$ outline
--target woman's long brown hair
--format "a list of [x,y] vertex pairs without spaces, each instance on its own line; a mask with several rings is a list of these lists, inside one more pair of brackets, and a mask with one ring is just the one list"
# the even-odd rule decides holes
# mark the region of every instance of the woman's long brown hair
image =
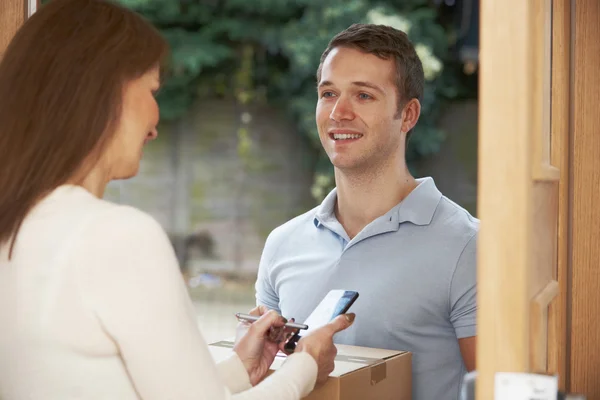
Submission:
[[0,246],[10,242],[9,258],[12,253],[17,234],[24,219],[33,206],[45,195],[57,187],[71,180],[98,157],[112,137],[120,113],[123,87],[126,82],[142,75],[160,63],[167,52],[167,44],[156,29],[136,13],[105,0],[51,0],[23,24],[7,48],[0,63]]

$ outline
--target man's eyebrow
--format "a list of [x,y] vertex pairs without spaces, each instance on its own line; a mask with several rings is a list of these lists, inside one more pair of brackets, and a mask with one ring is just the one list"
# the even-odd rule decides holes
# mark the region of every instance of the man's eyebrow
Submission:
[[317,87],[318,89],[323,87],[332,86],[333,86],[333,83],[330,81],[323,81],[321,82],[317,85]]
[[377,91],[381,93],[382,94],[384,94],[384,91],[377,85],[369,82],[359,81],[355,81],[357,82],[353,82],[352,84],[357,86],[369,88]]
[[[383,94],[384,94],[384,91],[379,86],[369,82],[361,81],[354,81],[356,82],[352,82],[352,85],[356,86],[369,88],[377,91]],[[333,86],[333,82],[329,81],[324,81],[319,83],[318,88]]]

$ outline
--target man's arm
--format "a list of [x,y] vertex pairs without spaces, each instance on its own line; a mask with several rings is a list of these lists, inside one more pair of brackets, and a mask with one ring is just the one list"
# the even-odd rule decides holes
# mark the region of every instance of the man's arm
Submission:
[[476,313],[477,309],[476,298],[476,258],[477,234],[475,234],[466,245],[458,261],[452,280],[450,292],[450,300],[451,310],[450,319],[454,327],[459,344],[462,357],[467,371],[475,370],[476,350]]
[[256,298],[256,305],[263,305],[280,313],[279,304],[279,297],[272,283],[270,272],[272,260],[274,259],[275,253],[277,247],[275,243],[276,231],[273,231],[268,237],[265,244],[261,257],[258,272],[257,280],[255,284]]
[[461,353],[464,363],[466,368],[468,372],[475,370],[476,366],[476,336],[471,336],[473,337],[463,338],[458,340]]

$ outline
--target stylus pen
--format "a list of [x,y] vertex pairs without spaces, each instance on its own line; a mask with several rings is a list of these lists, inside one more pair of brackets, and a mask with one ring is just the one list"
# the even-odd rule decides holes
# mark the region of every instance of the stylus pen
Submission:
[[[260,317],[247,314],[240,313],[236,313],[236,317],[241,320],[243,320],[251,322],[257,321]],[[307,330],[308,329],[308,325],[291,322],[289,322],[285,324],[285,326],[290,328]]]

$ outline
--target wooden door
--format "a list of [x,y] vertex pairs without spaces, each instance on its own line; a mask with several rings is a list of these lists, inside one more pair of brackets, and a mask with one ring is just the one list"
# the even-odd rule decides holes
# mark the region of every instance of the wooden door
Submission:
[[28,13],[28,4],[27,0],[0,0],[0,58],[4,52],[4,51],[17,30],[21,25],[25,19]]
[[[565,28],[561,25],[568,0],[504,0],[481,0],[479,155],[478,212],[481,219],[481,232],[478,255],[478,343],[477,366],[478,372],[477,399],[493,399],[495,372],[529,372],[546,373],[563,368],[565,355],[559,342],[564,338],[564,306],[559,295],[563,281],[558,266],[564,251],[559,245],[565,222],[560,219],[565,194],[568,193],[568,168],[564,162],[569,149],[564,146],[569,131],[564,119],[568,120],[568,100],[553,87],[564,82],[563,76],[555,75],[552,65],[561,53],[556,51],[555,31]],[[567,110],[566,118],[562,113],[562,106]]]
[[568,314],[568,383],[570,391],[585,394],[588,400],[600,399],[600,0],[572,0],[572,61],[573,71],[572,78],[571,121],[572,127],[571,150],[571,177],[570,238]]
[[558,374],[560,390],[586,395],[587,399],[600,399],[600,258],[600,2],[596,0],[507,0],[502,2],[481,0],[481,60],[479,186],[479,212],[482,222],[478,256],[479,318],[477,367],[480,373],[477,389],[478,399],[492,399],[494,375],[498,371]]

